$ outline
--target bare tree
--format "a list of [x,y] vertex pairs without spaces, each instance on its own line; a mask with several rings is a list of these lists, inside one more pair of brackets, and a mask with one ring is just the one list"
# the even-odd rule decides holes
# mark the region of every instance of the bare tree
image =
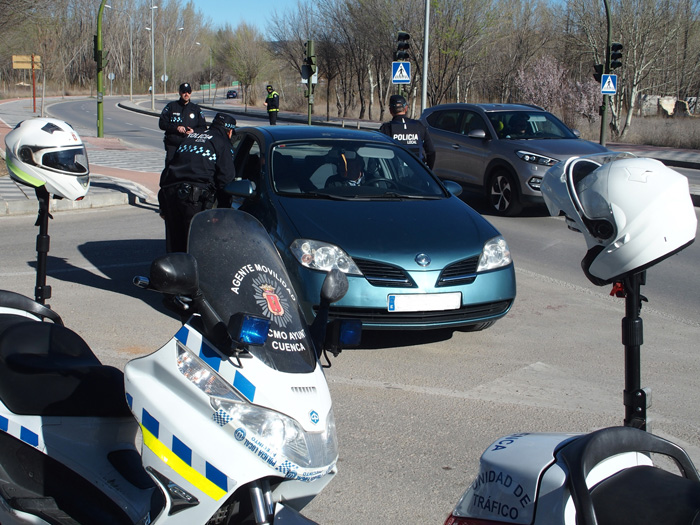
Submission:
[[250,94],[250,87],[254,85],[260,73],[268,62],[270,58],[262,37],[259,31],[245,23],[241,23],[234,31],[229,28],[217,32],[217,38],[221,43],[216,55],[217,61],[225,65],[242,84],[244,97],[244,102],[247,106],[250,100],[254,104],[255,96]]

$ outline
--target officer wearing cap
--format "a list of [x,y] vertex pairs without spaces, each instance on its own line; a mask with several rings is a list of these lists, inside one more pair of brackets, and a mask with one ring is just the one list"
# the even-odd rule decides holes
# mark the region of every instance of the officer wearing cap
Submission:
[[190,83],[184,83],[179,86],[179,92],[180,98],[167,104],[163,109],[159,121],[159,128],[165,132],[164,139],[166,154],[165,166],[166,168],[173,157],[178,147],[187,136],[193,132],[200,132],[205,130],[207,126],[206,120],[202,113],[201,108],[195,103],[190,100],[192,91]]
[[435,159],[435,148],[427,129],[420,121],[408,118],[406,115],[408,109],[406,99],[400,95],[392,95],[390,99],[389,109],[392,116],[392,120],[381,125],[380,131],[403,144],[425,163],[428,167],[432,169]]
[[203,132],[192,132],[185,138],[177,149],[173,158],[161,177],[160,185],[165,205],[163,210],[166,232],[166,251],[171,252],[185,252],[187,248],[187,238],[191,220],[196,213],[214,207],[230,207],[232,198],[224,192],[225,186],[235,178],[233,151],[231,138],[235,132],[236,122],[234,117],[225,113],[217,113],[208,129]]
[[269,120],[270,125],[276,125],[276,122],[279,111],[279,94],[274,90],[272,85],[267,85],[266,89],[267,91],[267,95],[264,104],[267,109]]

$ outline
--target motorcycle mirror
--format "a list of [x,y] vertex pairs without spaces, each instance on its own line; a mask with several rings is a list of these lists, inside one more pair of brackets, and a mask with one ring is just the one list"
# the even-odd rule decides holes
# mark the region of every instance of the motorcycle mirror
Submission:
[[336,268],[334,268],[327,274],[322,286],[321,293],[321,304],[330,304],[338,301],[344,297],[348,290],[349,286],[347,277],[343,272]]
[[154,260],[151,265],[150,272],[149,287],[165,294],[189,296],[193,296],[199,291],[199,284],[197,262],[193,256],[187,253],[169,253]]

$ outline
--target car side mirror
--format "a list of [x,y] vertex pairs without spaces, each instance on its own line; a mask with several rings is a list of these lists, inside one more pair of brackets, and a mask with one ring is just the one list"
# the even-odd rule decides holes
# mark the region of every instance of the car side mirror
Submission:
[[446,188],[451,194],[455,196],[459,196],[462,193],[463,189],[461,185],[454,181],[446,180],[442,182]]
[[482,140],[487,138],[486,132],[482,129],[474,129],[470,131],[469,131],[467,135],[470,138],[478,139],[482,139]]
[[580,138],[581,134],[579,130],[577,129],[572,129],[573,134],[578,138]]
[[251,181],[246,179],[236,179],[225,186],[224,190],[227,194],[236,196],[246,198],[256,195],[256,188],[255,184]]

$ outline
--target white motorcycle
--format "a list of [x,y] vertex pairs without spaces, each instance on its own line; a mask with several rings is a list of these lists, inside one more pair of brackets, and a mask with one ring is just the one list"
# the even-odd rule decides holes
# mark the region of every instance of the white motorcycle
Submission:
[[[582,262],[583,273],[596,285],[614,284],[613,292],[626,300],[626,314],[622,322],[622,340],[625,350],[624,426],[607,428],[587,434],[547,433],[514,433],[495,440],[482,455],[478,474],[447,519],[444,525],[484,525],[515,524],[528,525],[681,524],[696,525],[700,523],[700,476],[683,448],[648,432],[646,414],[651,391],[640,386],[640,347],[643,341],[641,311],[643,298],[639,288],[645,283],[646,269],[683,249],[695,240],[697,221],[689,192],[687,179],[655,160],[635,158],[628,154],[605,154],[571,159],[550,169],[542,181],[542,193],[552,216],[564,215],[569,228],[582,233],[587,241],[588,251]],[[672,463],[678,468],[664,468]]]
[[[175,297],[192,315],[168,343],[154,353],[128,362],[124,372],[101,364],[84,341],[65,326],[54,310],[14,292],[0,291],[0,524],[151,524],[314,523],[297,513],[335,476],[338,448],[331,398],[319,358],[329,349],[336,353],[344,343],[359,343],[359,325],[325,331],[327,307],[347,292],[347,280],[341,272],[330,272],[324,285],[314,342],[300,315],[297,299],[282,261],[262,225],[250,215],[229,208],[198,213],[191,225],[189,252],[169,254],[153,261],[149,279],[137,277],[137,284]],[[136,444],[140,434],[142,443],[140,455]]]

